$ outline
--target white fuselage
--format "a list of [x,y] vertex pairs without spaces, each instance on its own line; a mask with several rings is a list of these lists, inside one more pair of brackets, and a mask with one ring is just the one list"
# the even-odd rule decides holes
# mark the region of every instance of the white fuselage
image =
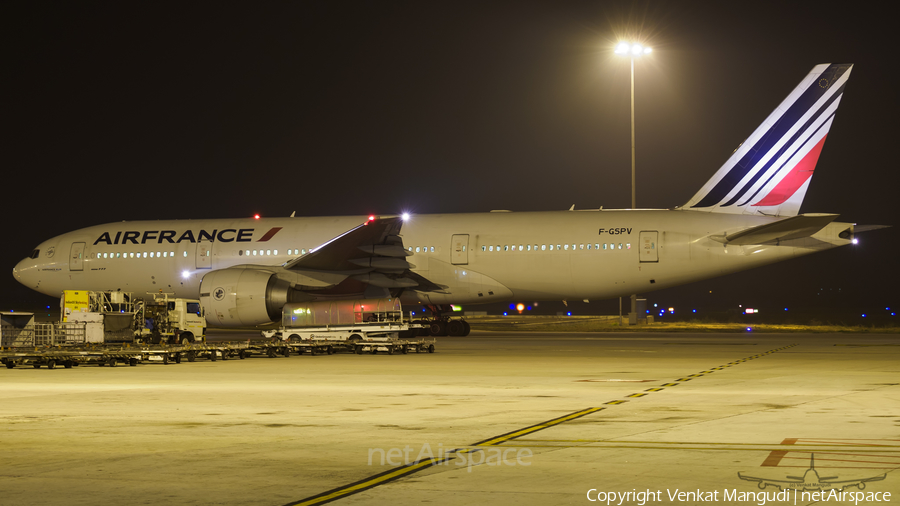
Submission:
[[[758,245],[727,245],[710,238],[774,221],[778,218],[677,210],[593,210],[589,211],[503,212],[414,216],[401,226],[402,245],[413,253],[408,258],[414,272],[445,288],[435,292],[406,291],[403,296],[406,301],[436,304],[484,303],[517,300],[558,300],[603,299],[661,289],[763,265],[850,243],[837,235],[850,224],[832,223],[811,237]],[[198,298],[201,279],[209,272],[238,265],[282,265],[367,220],[363,216],[334,217],[194,220],[123,222],[98,225],[58,236],[39,244],[35,258],[25,258],[14,268],[14,277],[29,288],[56,297],[65,289],[120,290],[140,295],[146,292],[173,292],[177,297]]]

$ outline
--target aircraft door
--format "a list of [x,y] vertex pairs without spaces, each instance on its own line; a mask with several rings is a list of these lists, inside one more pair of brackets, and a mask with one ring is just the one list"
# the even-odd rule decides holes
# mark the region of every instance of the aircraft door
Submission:
[[211,252],[212,242],[207,240],[201,240],[197,242],[196,249],[196,262],[195,260],[196,269],[211,269]]
[[83,271],[83,259],[85,246],[85,242],[76,242],[71,245],[69,264],[69,271]]
[[658,231],[640,231],[640,262],[658,262]]
[[458,234],[456,235],[452,235],[451,242],[451,264],[456,265],[468,265],[468,252],[467,250],[469,234]]

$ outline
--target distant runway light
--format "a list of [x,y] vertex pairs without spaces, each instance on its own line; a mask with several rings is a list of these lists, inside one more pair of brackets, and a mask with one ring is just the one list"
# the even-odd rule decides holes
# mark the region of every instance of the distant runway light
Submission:
[[749,333],[750,331],[751,333],[752,329],[751,327],[747,327],[746,329]]

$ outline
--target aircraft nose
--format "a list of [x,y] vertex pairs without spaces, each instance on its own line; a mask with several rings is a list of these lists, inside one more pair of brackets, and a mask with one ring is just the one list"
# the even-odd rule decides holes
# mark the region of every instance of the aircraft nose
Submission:
[[13,270],[13,277],[20,283],[24,285],[29,286],[35,270],[33,263],[29,261],[30,259],[26,258],[17,263]]

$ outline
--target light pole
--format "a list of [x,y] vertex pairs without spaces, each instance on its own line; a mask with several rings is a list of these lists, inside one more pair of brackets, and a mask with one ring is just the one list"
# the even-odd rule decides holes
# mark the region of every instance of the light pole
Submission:
[[[631,210],[636,209],[636,178],[635,145],[634,80],[634,64],[635,58],[651,53],[652,49],[637,43],[621,42],[615,47],[615,54],[629,57],[630,61],[630,67],[631,86],[630,90],[631,100]],[[629,324],[637,324],[637,295],[632,293]],[[620,297],[620,325],[621,323],[621,299]]]

